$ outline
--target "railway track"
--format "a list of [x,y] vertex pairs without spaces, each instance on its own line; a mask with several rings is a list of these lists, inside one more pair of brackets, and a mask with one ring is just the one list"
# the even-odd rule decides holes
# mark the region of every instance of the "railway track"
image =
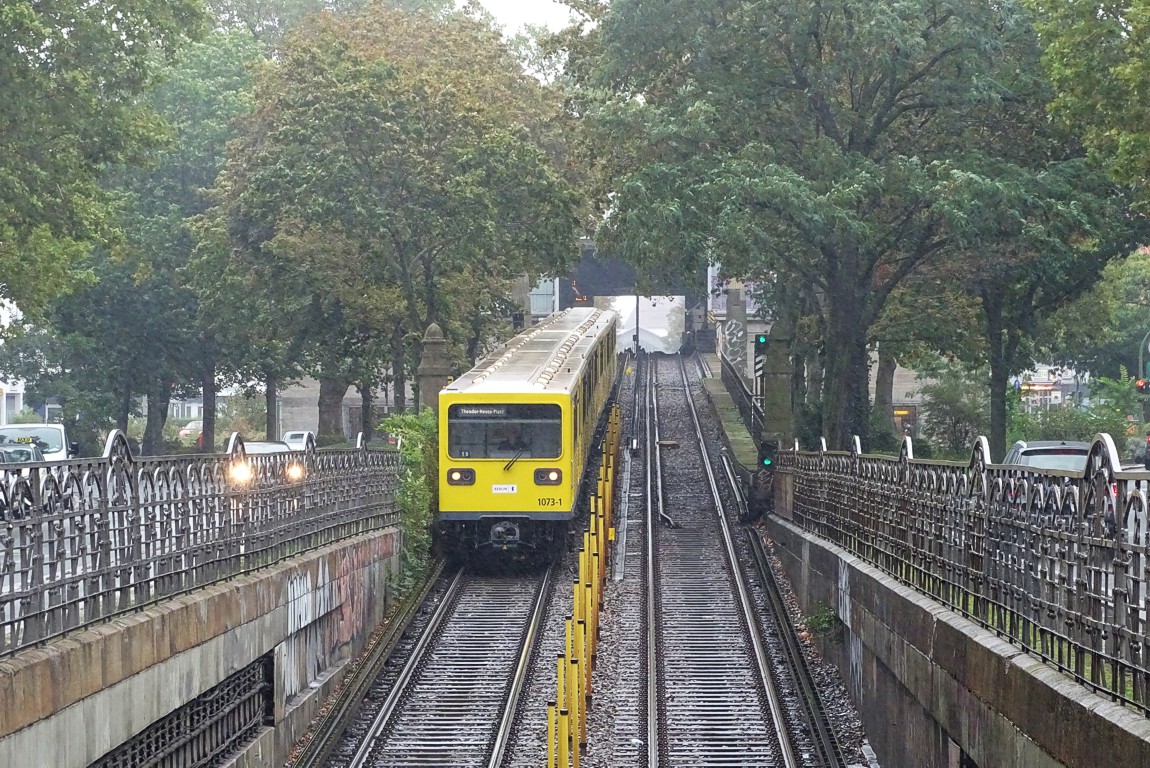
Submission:
[[406,766],[499,766],[511,728],[517,700],[540,626],[540,617],[550,588],[552,570],[533,578],[518,576],[473,576],[460,571],[350,763],[348,768],[400,768]]
[[[632,522],[622,519],[609,621],[596,673],[611,681],[599,685],[589,717],[584,768],[605,768],[616,765],[840,768],[845,765],[820,704],[818,691],[803,663],[803,653],[755,535],[735,523],[740,504],[733,466],[713,447],[719,445],[718,426],[694,412],[693,401],[702,398],[700,372],[687,372],[680,358],[655,355],[636,363],[629,435],[635,462],[624,485]],[[420,613],[420,624],[398,653],[408,661],[386,663],[355,724],[339,749],[313,752],[333,755],[329,761],[292,763],[290,768],[435,765],[537,768],[542,765],[545,730],[540,714],[555,691],[552,658],[566,601],[547,601],[543,577],[511,576],[489,580],[458,574],[449,590],[443,577]],[[532,647],[539,662],[524,684]],[[565,573],[571,565],[560,560],[555,571]],[[594,723],[609,712],[605,728]],[[513,704],[522,687],[524,702]]]
[[724,498],[738,493],[733,471],[707,452],[714,436],[706,434],[694,405],[691,382],[682,358],[656,358],[651,365],[647,423],[649,495],[647,569],[647,740],[647,766],[784,766],[788,768],[838,767],[844,764],[824,717],[785,610],[764,559],[747,563],[751,538],[731,523],[737,513],[728,512]]

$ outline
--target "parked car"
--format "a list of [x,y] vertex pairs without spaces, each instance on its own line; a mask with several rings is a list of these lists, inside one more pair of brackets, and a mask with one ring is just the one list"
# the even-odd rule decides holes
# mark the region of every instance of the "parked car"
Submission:
[[0,428],[0,447],[8,447],[9,444],[28,445],[36,447],[43,453],[43,460],[54,461],[73,457],[79,454],[78,442],[70,441],[64,425],[59,423],[43,424],[11,424]]
[[3,453],[5,458],[8,463],[42,462],[46,460],[45,456],[41,449],[37,446],[32,444],[0,444],[0,453]]
[[181,442],[191,443],[195,441],[199,436],[203,429],[203,424],[202,420],[193,420],[179,430],[178,437]]
[[292,450],[301,451],[306,449],[307,439],[310,434],[314,441],[314,434],[307,430],[286,431],[282,437],[282,441],[288,445]]
[[1085,467],[1091,444],[1087,442],[1075,441],[1017,441],[1011,447],[1003,460],[1002,464],[1022,465],[1046,469],[1081,472]]

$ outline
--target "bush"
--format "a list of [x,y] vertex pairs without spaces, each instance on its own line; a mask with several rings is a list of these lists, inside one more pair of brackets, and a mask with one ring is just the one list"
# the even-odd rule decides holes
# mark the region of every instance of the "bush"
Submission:
[[401,593],[423,573],[430,563],[431,553],[433,512],[437,507],[438,450],[436,415],[430,408],[417,414],[403,413],[386,418],[380,426],[389,433],[402,437],[400,478],[395,500],[399,507],[401,524],[404,531],[404,545],[402,555],[402,571],[398,587]]
[[1007,432],[1007,444],[1020,440],[1062,440],[1089,441],[1098,433],[1109,433],[1121,457],[1130,457],[1143,450],[1145,430],[1141,420],[1141,406],[1134,391],[1133,380],[1122,375],[1118,380],[1098,377],[1091,381],[1091,404],[1084,407],[1069,405],[1028,413],[1017,410],[1012,413]]
[[889,416],[883,409],[873,407],[871,415],[869,429],[870,433],[869,440],[869,446],[863,449],[870,453],[897,455],[901,452],[902,440],[893,430]]
[[[989,403],[983,371],[969,371],[956,364],[948,363],[937,372],[935,380],[922,385],[919,391],[923,398],[923,419],[919,433],[942,455],[955,458],[968,455],[977,437],[989,433]],[[915,446],[916,458],[927,458],[916,440]]]

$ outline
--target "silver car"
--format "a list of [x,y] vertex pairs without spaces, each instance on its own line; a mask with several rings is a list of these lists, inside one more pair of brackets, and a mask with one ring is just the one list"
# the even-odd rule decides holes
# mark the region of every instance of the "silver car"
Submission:
[[1017,441],[1009,449],[1002,464],[1022,465],[1045,469],[1078,472],[1084,471],[1091,444],[1087,442],[1077,441]]

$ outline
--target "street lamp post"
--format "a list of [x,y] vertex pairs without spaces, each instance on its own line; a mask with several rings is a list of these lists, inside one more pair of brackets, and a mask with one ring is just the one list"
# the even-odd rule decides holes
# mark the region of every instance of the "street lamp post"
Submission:
[[1135,377],[1136,379],[1145,377],[1147,373],[1144,366],[1144,352],[1147,351],[1147,344],[1150,339],[1150,332],[1149,330],[1143,338],[1139,347],[1138,362],[1138,370]]

